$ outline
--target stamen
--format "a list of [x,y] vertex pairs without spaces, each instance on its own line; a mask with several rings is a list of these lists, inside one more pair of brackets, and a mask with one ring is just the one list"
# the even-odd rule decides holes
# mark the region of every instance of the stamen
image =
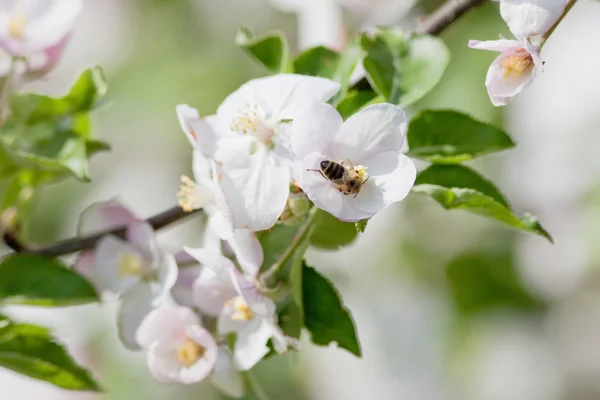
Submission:
[[234,132],[239,132],[243,134],[249,134],[255,137],[264,144],[270,144],[274,131],[272,127],[271,127],[260,117],[257,104],[252,104],[246,103],[245,108],[239,111],[237,116],[233,119],[229,129]]
[[189,338],[186,338],[185,342],[180,346],[177,352],[177,356],[179,361],[184,367],[189,368],[201,359],[204,355],[207,349]]
[[178,202],[179,206],[186,212],[190,212],[194,210],[202,208],[206,203],[208,201],[207,196],[203,194],[201,187],[190,178],[184,175],[180,178],[182,183],[180,189],[177,194]]
[[502,61],[502,65],[504,69],[504,77],[507,78],[511,76],[518,77],[525,71],[532,67],[533,63],[533,59],[529,53],[523,51],[514,54],[506,58]]
[[143,271],[144,263],[142,259],[137,254],[129,253],[119,254],[117,261],[117,275],[119,279],[131,276],[141,276]]
[[232,320],[239,321],[247,321],[253,318],[254,314],[242,297],[238,296],[232,300],[232,304],[235,311],[231,317]]
[[367,172],[367,167],[360,165],[356,165],[358,166],[354,166],[355,171],[358,173],[359,177],[361,183],[363,183],[367,180],[369,176]]

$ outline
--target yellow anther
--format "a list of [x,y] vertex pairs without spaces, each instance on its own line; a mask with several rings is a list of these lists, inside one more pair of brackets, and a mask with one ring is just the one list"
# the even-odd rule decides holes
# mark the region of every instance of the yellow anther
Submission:
[[369,168],[361,165],[354,166],[354,168],[358,175],[361,182],[365,182],[368,177],[367,168]]
[[502,61],[502,65],[504,69],[504,77],[507,78],[511,76],[511,75],[517,77],[527,70],[533,66],[533,60],[530,54],[526,52],[520,52],[512,55],[506,58]]
[[119,255],[117,261],[117,275],[120,279],[131,276],[140,276],[143,271],[144,263],[142,259],[137,254],[131,253],[124,253]]
[[186,212],[190,212],[196,209],[201,208],[202,204],[199,204],[200,194],[199,188],[197,184],[190,178],[186,176],[181,176],[181,185],[180,189],[177,194],[178,202],[179,206]]
[[238,297],[234,298],[231,303],[235,312],[232,314],[231,319],[237,321],[247,321],[253,318],[254,314],[242,297],[238,296]]
[[28,17],[28,6],[27,1],[19,0],[14,5],[10,13],[8,26],[9,34],[13,38],[17,39],[21,38],[24,28],[27,23]]
[[178,348],[177,355],[179,361],[184,367],[189,368],[201,359],[204,355],[206,351],[206,348],[188,338],[186,338],[185,342]]

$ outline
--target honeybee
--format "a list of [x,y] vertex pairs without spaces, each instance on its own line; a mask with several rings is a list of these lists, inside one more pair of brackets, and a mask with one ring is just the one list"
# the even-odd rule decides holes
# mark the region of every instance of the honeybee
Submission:
[[339,162],[331,160],[324,160],[320,162],[320,169],[307,169],[311,171],[319,172],[324,178],[330,182],[331,186],[346,195],[352,194],[356,197],[362,186],[369,178],[369,177],[363,180],[362,179],[359,173],[352,164],[349,159],[344,159],[343,161]]

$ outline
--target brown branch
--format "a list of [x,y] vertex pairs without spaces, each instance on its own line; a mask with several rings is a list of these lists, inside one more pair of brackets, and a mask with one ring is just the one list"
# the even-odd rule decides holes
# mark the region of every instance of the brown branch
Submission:
[[[103,237],[107,235],[112,235],[120,237],[124,237],[126,231],[125,226],[107,231],[83,237],[68,239],[49,246],[29,251],[27,252],[54,257],[68,254],[83,250],[94,248],[98,241]],[[193,213],[183,211],[178,205],[165,211],[148,218],[147,222],[156,230],[160,229],[177,221]]]
[[464,14],[471,8],[482,4],[485,0],[448,0],[434,12],[420,22],[416,29],[417,33],[434,35],[439,34]]
[[15,237],[13,233],[9,232],[5,232],[2,238],[5,244],[14,251],[17,252],[26,252],[27,248]]

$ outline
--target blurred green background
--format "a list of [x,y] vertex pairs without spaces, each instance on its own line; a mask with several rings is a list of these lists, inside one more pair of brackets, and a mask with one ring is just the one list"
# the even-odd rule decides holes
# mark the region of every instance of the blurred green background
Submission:
[[[600,400],[600,281],[596,266],[600,258],[600,164],[596,149],[600,146],[598,107],[600,54],[592,54],[600,36],[600,5],[581,0],[544,48],[545,71],[530,88],[506,108],[493,108],[484,89],[485,73],[495,54],[468,49],[468,39],[493,40],[501,33],[510,36],[499,15],[496,3],[488,2],[461,19],[441,35],[451,50],[452,61],[441,83],[424,99],[406,112],[411,116],[424,107],[456,109],[504,127],[518,144],[517,149],[487,157],[472,163],[503,190],[519,214],[527,211],[537,215],[555,238],[555,244],[460,211],[446,212],[430,199],[412,194],[407,200],[379,214],[352,247],[333,253],[309,250],[308,259],[335,283],[355,318],[365,357],[357,359],[343,350],[315,347],[303,340],[303,351],[263,362],[253,371],[271,399],[544,400]],[[143,217],[173,206],[181,174],[191,174],[191,149],[176,120],[175,105],[186,102],[205,114],[213,112],[224,97],[248,79],[265,74],[232,41],[238,27],[245,24],[258,33],[276,29],[284,31],[293,49],[320,43],[341,49],[353,32],[382,24],[412,28],[416,17],[434,9],[441,2],[398,0],[128,0],[87,0],[63,61],[44,81],[32,84],[29,89],[62,94],[81,69],[94,63],[105,67],[109,81],[109,106],[95,113],[95,135],[113,145],[113,151],[96,156],[91,164],[92,184],[82,184],[71,180],[46,188],[38,199],[34,215],[25,232],[29,241],[40,244],[73,235],[79,213],[90,203],[116,197]],[[92,368],[108,391],[101,395],[66,392],[6,371],[0,371],[1,399],[222,399],[208,382],[190,386],[159,385],[150,377],[142,354],[127,352],[116,339],[114,298],[103,305],[58,310],[10,309],[15,318],[50,326],[83,364]],[[161,233],[160,238],[170,250],[200,243],[201,221],[193,219]]]

